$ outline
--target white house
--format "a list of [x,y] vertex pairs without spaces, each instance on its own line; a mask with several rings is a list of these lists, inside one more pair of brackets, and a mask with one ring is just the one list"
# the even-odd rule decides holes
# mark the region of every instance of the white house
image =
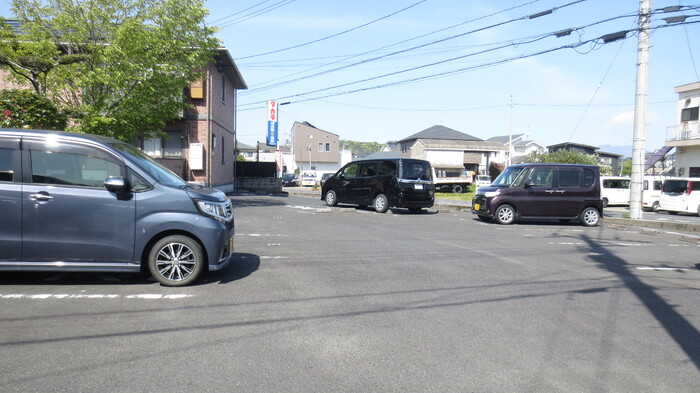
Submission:
[[676,87],[674,92],[678,93],[678,124],[667,127],[666,147],[676,147],[675,160],[675,175],[679,176],[700,177],[700,125],[699,118],[700,96],[700,82],[697,82]]

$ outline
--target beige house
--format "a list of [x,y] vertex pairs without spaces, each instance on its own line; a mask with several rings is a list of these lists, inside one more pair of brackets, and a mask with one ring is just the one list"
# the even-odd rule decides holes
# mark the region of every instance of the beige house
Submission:
[[700,124],[699,119],[700,97],[700,82],[697,82],[676,87],[675,91],[678,95],[678,124],[667,127],[667,133],[665,146],[670,148],[675,147],[675,175],[686,177],[700,177]]
[[435,170],[439,177],[447,176],[451,173],[460,173],[465,170],[477,174],[487,174],[490,163],[498,153],[508,149],[505,145],[496,141],[486,141],[464,133],[440,125],[436,125],[398,141],[399,148],[402,157],[417,158],[429,161]]
[[337,135],[320,129],[307,122],[294,122],[291,132],[292,144],[291,150],[294,157],[294,162],[301,172],[314,172],[319,179],[323,173],[334,172],[340,167],[340,155],[339,136]]

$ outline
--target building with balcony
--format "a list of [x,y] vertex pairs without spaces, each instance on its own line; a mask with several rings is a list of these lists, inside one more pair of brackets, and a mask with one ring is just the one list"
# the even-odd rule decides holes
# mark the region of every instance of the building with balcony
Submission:
[[679,123],[675,125],[667,127],[666,147],[676,147],[675,158],[675,176],[681,176],[700,177],[700,124],[699,119],[700,97],[700,82],[692,83],[675,87],[674,91],[678,94],[678,115]]

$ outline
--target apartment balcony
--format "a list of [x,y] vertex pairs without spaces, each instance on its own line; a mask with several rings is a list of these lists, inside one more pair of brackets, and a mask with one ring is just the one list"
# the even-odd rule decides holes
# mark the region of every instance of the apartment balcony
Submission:
[[678,147],[683,146],[700,146],[700,122],[696,121],[689,121],[679,125],[671,126],[667,127],[666,146]]

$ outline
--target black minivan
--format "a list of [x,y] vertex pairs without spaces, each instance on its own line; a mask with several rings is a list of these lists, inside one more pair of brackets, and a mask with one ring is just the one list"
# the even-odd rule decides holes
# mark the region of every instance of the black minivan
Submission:
[[603,204],[601,197],[599,167],[594,165],[529,163],[509,166],[487,187],[479,187],[472,201],[472,212],[484,220],[494,219],[501,224],[512,224],[516,218],[557,219],[563,222],[578,218],[584,226],[597,226],[603,213]]
[[384,213],[391,207],[404,207],[415,213],[433,206],[435,187],[433,183],[432,167],[428,161],[416,159],[398,158],[390,159],[366,160],[353,161],[347,164],[325,181],[322,187],[321,199],[325,201],[328,206],[334,206],[338,203],[344,203],[365,206],[372,205],[377,212]]

